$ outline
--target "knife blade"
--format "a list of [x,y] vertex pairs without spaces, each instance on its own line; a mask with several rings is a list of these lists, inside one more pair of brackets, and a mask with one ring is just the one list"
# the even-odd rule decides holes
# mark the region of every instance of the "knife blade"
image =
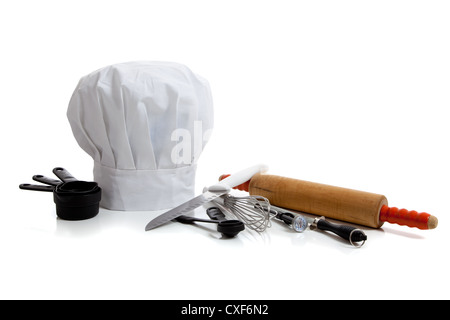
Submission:
[[255,174],[267,171],[267,166],[260,164],[261,165],[256,165],[238,172],[224,179],[218,183],[208,188],[200,195],[168,211],[155,218],[146,225],[145,230],[147,231],[151,230],[195,209],[196,208],[220,196],[229,192],[232,187],[239,185],[251,179]]
[[223,192],[217,191],[207,191],[200,195],[176,207],[157,217],[148,223],[145,230],[148,231],[172,220],[201,206],[206,203],[211,201],[216,198],[230,191],[228,188],[224,188]]

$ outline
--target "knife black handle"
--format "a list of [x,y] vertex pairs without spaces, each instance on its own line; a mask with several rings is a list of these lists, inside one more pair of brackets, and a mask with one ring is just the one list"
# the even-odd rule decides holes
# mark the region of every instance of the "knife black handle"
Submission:
[[[351,242],[351,243],[363,241],[367,240],[367,236],[363,231],[351,226],[346,225],[342,225],[330,222],[324,219],[320,219],[317,223],[317,228],[321,230],[328,231],[332,232],[346,240]],[[351,235],[351,240],[350,238]]]

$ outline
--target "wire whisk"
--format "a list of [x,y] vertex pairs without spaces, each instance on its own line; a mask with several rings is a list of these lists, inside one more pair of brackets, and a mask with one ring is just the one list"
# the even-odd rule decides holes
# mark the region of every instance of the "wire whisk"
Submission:
[[248,228],[261,233],[271,226],[271,220],[274,216],[270,214],[270,203],[267,198],[260,196],[248,196],[238,197],[228,194],[213,201],[222,205],[230,211],[234,216],[245,224]]

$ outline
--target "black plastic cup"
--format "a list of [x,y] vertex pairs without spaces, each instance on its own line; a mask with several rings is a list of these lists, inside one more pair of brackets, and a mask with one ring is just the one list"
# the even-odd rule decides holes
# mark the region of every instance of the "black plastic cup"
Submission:
[[53,179],[40,175],[33,176],[33,180],[46,184],[46,185],[21,184],[19,188],[27,190],[53,192],[53,196],[56,207],[56,213],[59,218],[72,221],[89,219],[95,217],[99,211],[99,205],[101,198],[101,189],[96,182],[82,181],[75,179],[65,168],[57,167],[52,171],[61,181]]
[[69,182],[63,183],[55,187],[53,194],[56,211],[58,217],[65,220],[83,220],[95,217],[99,211],[99,205],[101,198],[101,189],[96,182],[77,181],[75,182]]

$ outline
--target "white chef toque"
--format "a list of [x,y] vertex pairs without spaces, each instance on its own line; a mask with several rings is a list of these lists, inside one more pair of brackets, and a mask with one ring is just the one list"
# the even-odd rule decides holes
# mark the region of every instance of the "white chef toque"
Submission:
[[209,137],[213,126],[213,110],[211,93],[208,82],[194,73],[184,65],[168,62],[129,62],[112,65],[93,72],[80,80],[70,100],[67,115],[74,135],[80,147],[94,159],[94,179],[102,189],[101,207],[113,210],[160,210],[174,207],[186,201],[194,196],[196,162]]

